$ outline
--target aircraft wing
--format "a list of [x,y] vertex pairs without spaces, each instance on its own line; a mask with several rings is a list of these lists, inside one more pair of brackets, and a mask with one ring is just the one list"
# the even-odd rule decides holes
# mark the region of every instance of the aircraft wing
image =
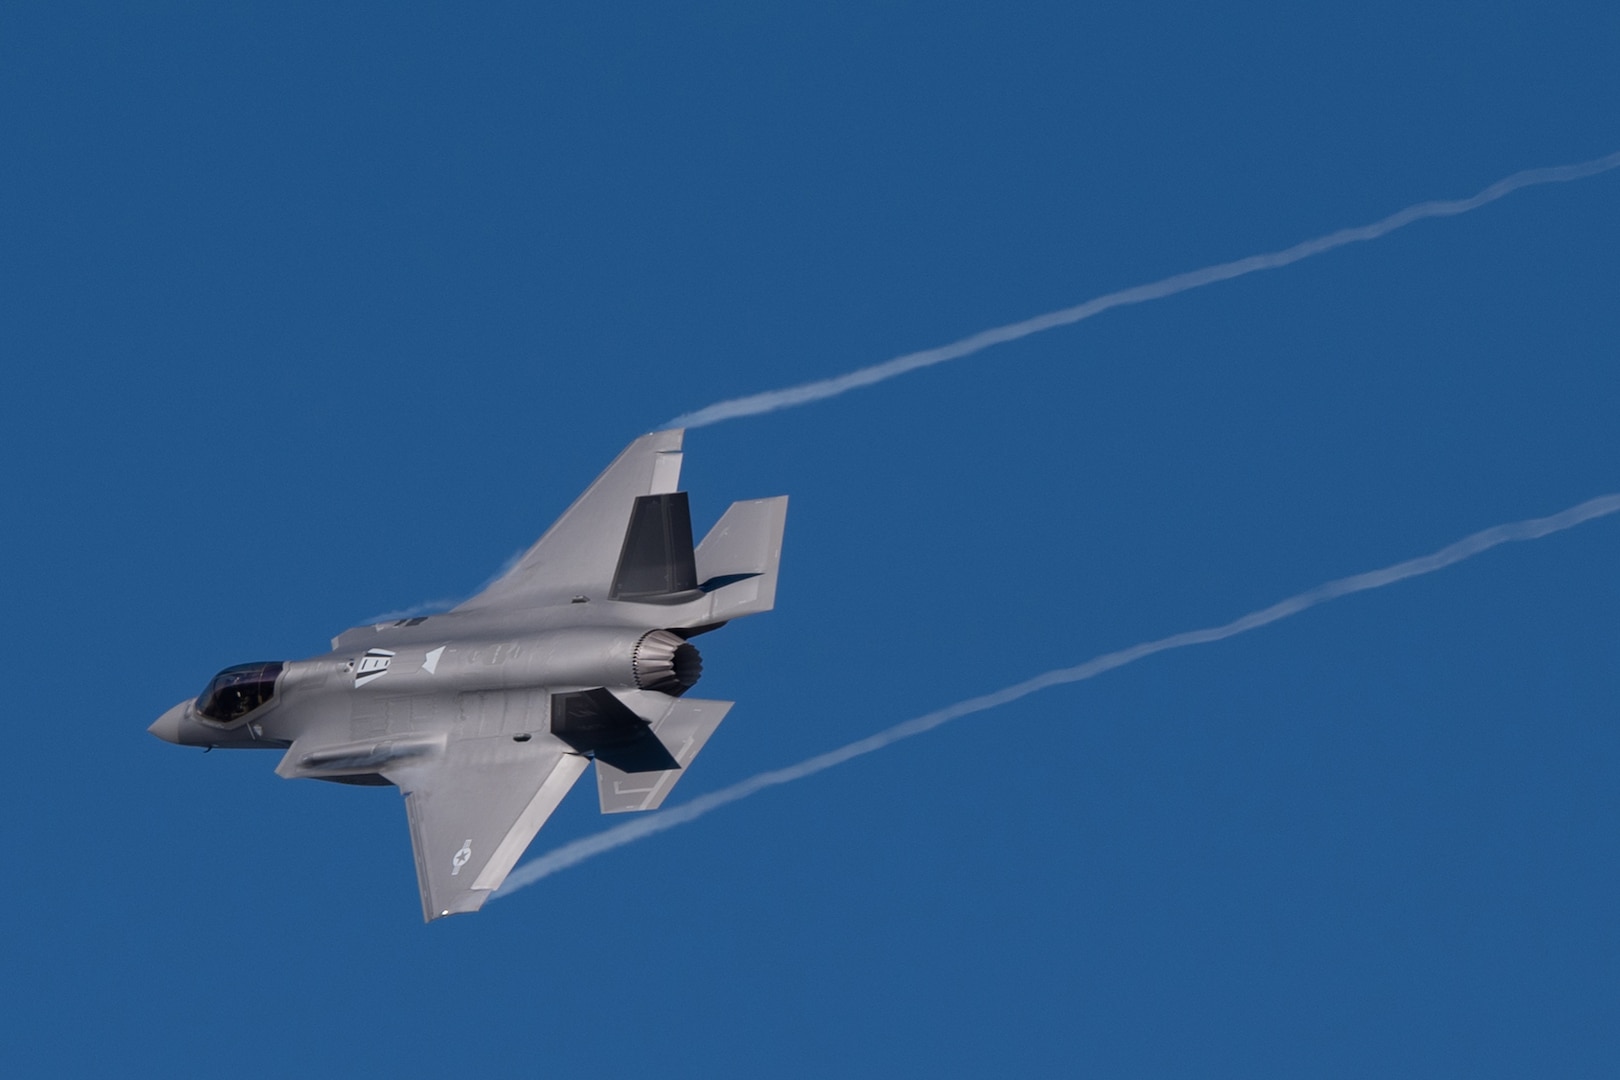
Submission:
[[404,793],[425,918],[428,922],[447,914],[477,911],[504,880],[534,836],[589,765],[589,760],[546,734],[520,743],[506,734],[487,737],[452,738],[440,754],[407,759],[397,768],[382,770]]
[[574,597],[607,598],[614,586],[623,544],[638,497],[674,493],[678,487],[684,431],[677,429],[647,434],[632,442],[507,573],[454,610],[460,611],[504,607],[523,607],[552,602],[566,602]]

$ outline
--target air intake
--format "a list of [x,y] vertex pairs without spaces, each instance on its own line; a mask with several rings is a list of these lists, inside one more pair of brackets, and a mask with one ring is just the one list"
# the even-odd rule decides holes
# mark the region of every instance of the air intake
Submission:
[[675,633],[662,629],[652,631],[642,637],[636,646],[632,658],[632,670],[638,688],[679,696],[695,685],[701,675],[702,665],[701,656],[695,647]]

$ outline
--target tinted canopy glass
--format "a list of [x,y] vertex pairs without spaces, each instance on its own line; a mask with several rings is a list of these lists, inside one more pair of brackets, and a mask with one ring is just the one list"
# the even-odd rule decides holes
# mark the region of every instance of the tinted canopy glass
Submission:
[[214,677],[196,701],[195,709],[201,716],[220,722],[229,722],[240,718],[270,701],[273,696],[276,680],[283,668],[283,662],[261,662],[228,667]]

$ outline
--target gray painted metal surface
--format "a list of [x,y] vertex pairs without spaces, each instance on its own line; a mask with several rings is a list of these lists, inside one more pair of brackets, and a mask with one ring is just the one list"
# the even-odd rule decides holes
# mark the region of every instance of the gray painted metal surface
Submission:
[[773,608],[787,502],[786,496],[734,503],[694,549],[685,493],[677,492],[683,431],[654,432],[634,441],[505,575],[449,613],[352,628],[334,638],[332,651],[304,660],[244,665],[221,672],[198,697],[175,705],[149,727],[154,736],[183,746],[282,749],[279,776],[399,788],[404,796],[426,920],[477,910],[505,878],[544,822],[593,762],[603,814],[657,809],[733,704],[683,697],[701,673],[701,659],[691,639],[732,619]]

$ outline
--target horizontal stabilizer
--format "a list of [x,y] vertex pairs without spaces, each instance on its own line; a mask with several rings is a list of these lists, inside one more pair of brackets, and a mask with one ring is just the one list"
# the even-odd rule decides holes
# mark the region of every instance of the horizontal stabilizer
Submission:
[[732,706],[733,702],[682,698],[676,700],[665,714],[651,725],[651,733],[673,758],[677,767],[655,772],[631,772],[617,767],[598,753],[596,767],[601,810],[604,814],[657,809]]
[[695,566],[700,590],[711,595],[708,621],[714,623],[771,610],[774,605],[788,498],[780,497],[734,502],[695,550]]
[[593,690],[552,695],[552,734],[580,753],[588,754],[626,773],[651,773],[681,767],[657,737],[648,721],[635,713],[604,687]]

